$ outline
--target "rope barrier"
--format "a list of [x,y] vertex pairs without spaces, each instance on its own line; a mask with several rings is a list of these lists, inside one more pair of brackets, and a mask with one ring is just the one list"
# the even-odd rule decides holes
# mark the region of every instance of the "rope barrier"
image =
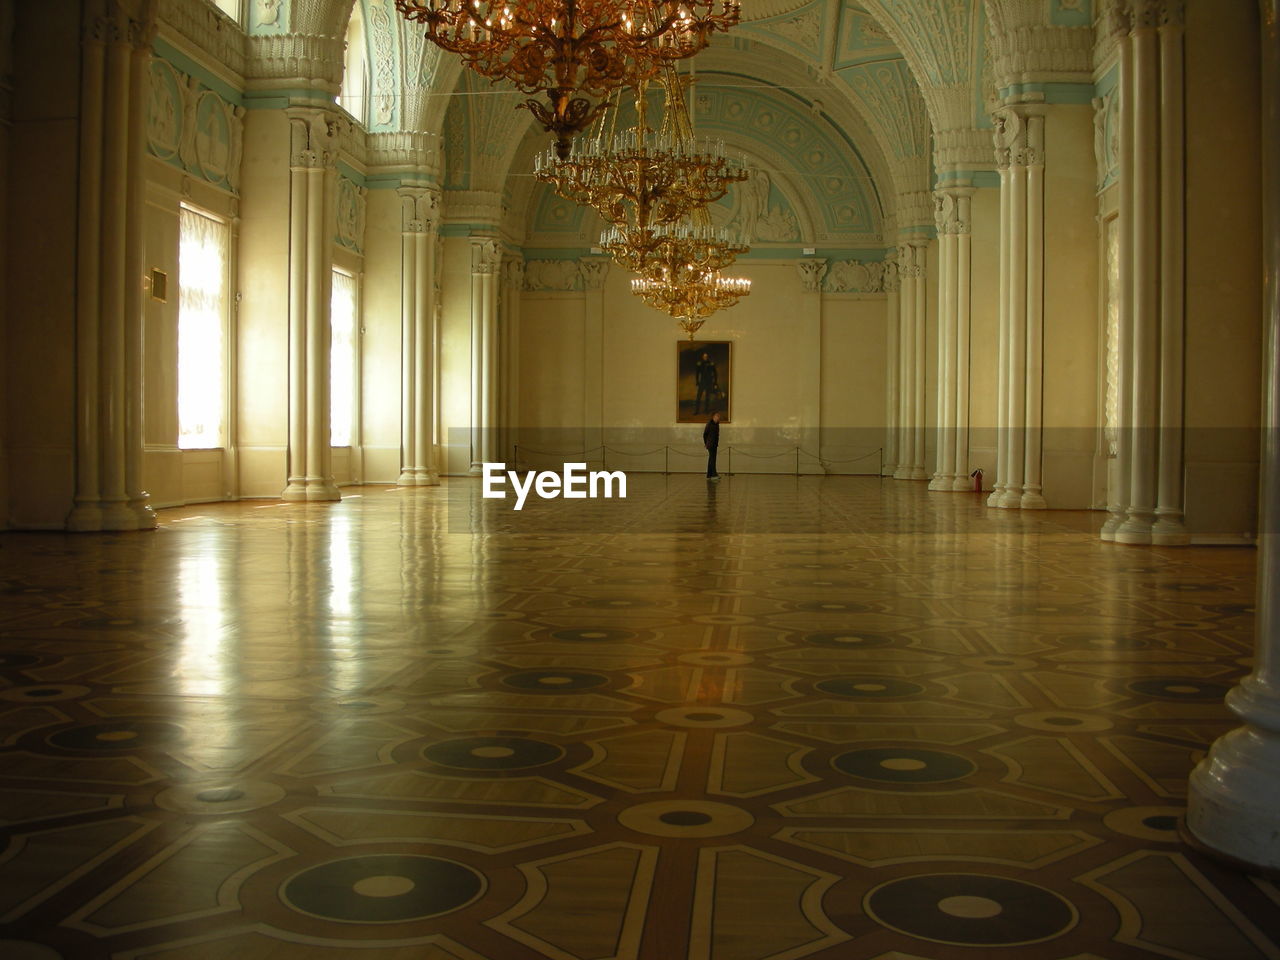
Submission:
[[[521,452],[542,456],[555,457],[579,456],[585,460],[589,454],[599,451],[603,456],[612,453],[632,457],[653,456],[661,452],[664,456],[664,464],[669,462],[670,454],[675,453],[682,456],[700,458],[705,455],[705,450],[668,445],[639,452],[629,451],[603,444],[581,451],[548,451],[525,447],[516,444],[514,448],[515,458],[518,464]],[[725,444],[726,455],[730,458],[735,451],[751,459],[775,459],[794,454],[796,461],[795,475],[800,476],[800,459],[802,455],[813,460],[825,470],[834,465],[853,463],[879,456],[883,463],[883,447],[853,458],[839,459],[824,458],[797,446],[774,454],[756,454],[730,444]]]

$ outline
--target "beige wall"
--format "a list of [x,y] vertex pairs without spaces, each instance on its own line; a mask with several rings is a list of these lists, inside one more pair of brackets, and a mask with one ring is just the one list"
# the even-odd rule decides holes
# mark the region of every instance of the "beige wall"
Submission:
[[247,112],[244,139],[244,161],[241,177],[241,210],[238,288],[242,298],[238,312],[237,377],[239,385],[234,411],[238,432],[239,485],[241,497],[278,497],[287,480],[288,403],[287,398],[288,372],[289,181],[290,129],[287,117],[279,110],[254,110]]
[[8,312],[4,353],[9,360],[3,378],[9,463],[8,523],[22,528],[62,528],[74,494],[75,313],[77,226],[80,23],[59,4],[13,4],[21,40],[14,50],[14,70],[20,89],[41,90],[39,97],[14,97],[14,123],[8,135],[13,148],[3,188],[7,193],[9,246],[7,281]]
[[1096,229],[1096,165],[1093,142],[1093,108],[1087,105],[1053,105],[1046,107],[1045,132],[1044,330],[1043,399],[1043,494],[1050,508],[1088,509],[1093,506],[1094,455],[1097,439],[1098,271]]
[[401,378],[401,200],[393,189],[369,190],[367,201],[363,301],[361,435],[362,439],[364,478],[365,482],[395,482],[400,472]]
[[[752,277],[752,293],[734,307],[711,316],[696,336],[700,340],[733,342],[731,418],[724,428],[723,443],[741,448],[731,467],[736,471],[793,472],[796,446],[817,454],[818,428],[823,428],[824,455],[834,460],[875,451],[883,442],[884,406],[885,296],[832,294],[822,297],[820,318],[813,313],[818,295],[804,293],[794,263],[753,261],[740,262],[731,272]],[[603,289],[600,361],[603,432],[611,466],[639,470],[702,470],[701,424],[678,424],[675,418],[676,344],[687,339],[675,320],[650,308],[629,292],[630,273],[612,266]],[[587,338],[591,293],[526,292],[521,303],[520,364],[521,443],[531,450],[581,450],[588,445]],[[874,473],[878,462],[872,457],[860,463],[834,467]],[[801,456],[804,473],[821,470],[811,457]],[[662,453],[640,454],[670,444],[669,461]],[[530,463],[538,467],[549,461],[530,452]]]
[[1261,309],[1258,25],[1255,4],[1192,0],[1187,5],[1186,58],[1187,190],[1186,351],[1186,522],[1192,535],[1229,536],[1255,532],[1260,401]]

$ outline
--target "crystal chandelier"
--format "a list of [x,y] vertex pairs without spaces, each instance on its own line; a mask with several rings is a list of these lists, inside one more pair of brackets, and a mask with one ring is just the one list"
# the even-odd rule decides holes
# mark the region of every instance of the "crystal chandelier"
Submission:
[[569,156],[572,135],[584,129],[601,112],[609,95],[622,87],[636,87],[655,75],[662,65],[691,56],[706,47],[713,32],[726,30],[739,21],[739,0],[395,0],[395,8],[407,21],[425,24],[428,40],[462,57],[463,64],[494,81],[507,79],[525,94],[546,93],[547,106],[531,98],[524,104],[544,127],[556,135],[556,153],[562,158]]
[[589,134],[575,142],[568,157],[550,149],[535,157],[535,178],[552,186],[561,197],[595,208],[607,222],[632,231],[642,231],[663,224],[672,223],[724,197],[732,183],[747,180],[746,160],[728,156],[723,142],[695,138],[680,81],[671,63],[663,66],[665,108],[660,129],[652,130],[647,124],[647,84],[641,83],[635,90],[636,121],[633,127],[618,132],[610,128],[602,116]]
[[671,276],[647,276],[634,278],[631,282],[632,289],[646,304],[675,318],[691,340],[709,316],[719,310],[731,307],[750,292],[751,281],[746,278],[724,277],[717,271],[708,271],[679,283]]
[[643,275],[655,275],[664,268],[669,275],[683,273],[697,275],[724,268],[750,249],[745,240],[726,228],[713,228],[704,210],[696,210],[693,215],[680,223],[657,227],[634,228],[613,225],[601,234],[600,245],[620,266]]

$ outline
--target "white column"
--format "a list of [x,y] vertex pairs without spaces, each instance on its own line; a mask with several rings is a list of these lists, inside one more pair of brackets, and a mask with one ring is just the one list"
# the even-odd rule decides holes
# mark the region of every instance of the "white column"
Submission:
[[1000,181],[999,263],[997,375],[997,457],[995,482],[986,504],[991,507],[1004,507],[1008,498],[1009,484],[1009,438],[1011,427],[1009,420],[1009,395],[1010,391],[1008,346],[1010,317],[1007,290],[1011,280],[1010,255],[1010,211],[1011,179],[1010,170],[1011,152],[1004,114],[996,114],[995,119],[996,127],[994,135],[996,158]]
[[824,258],[806,258],[796,262],[801,284],[800,304],[796,314],[795,338],[798,346],[798,355],[807,359],[797,367],[798,424],[800,429],[799,444],[801,450],[821,456],[821,366],[823,301],[822,284],[828,269],[828,261]]
[[1132,444],[1129,498],[1125,522],[1115,531],[1115,540],[1127,544],[1149,544],[1154,517],[1159,385],[1159,284],[1160,248],[1159,197],[1159,131],[1158,12],[1145,6],[1135,22],[1132,39],[1133,95],[1131,106],[1133,113],[1133,174],[1132,208],[1127,212],[1133,223],[1129,261],[1133,282],[1132,292],[1131,423]]
[[491,460],[493,417],[492,388],[494,376],[492,347],[496,333],[494,319],[496,304],[496,289],[501,253],[500,242],[491,238],[472,238],[471,243],[472,264],[471,329],[471,473],[480,474],[484,461]]
[[970,491],[972,487],[969,472],[970,349],[971,283],[971,206],[972,188],[953,190],[956,196],[956,241],[955,262],[956,314],[956,400],[954,432],[954,477],[952,491]]
[[911,478],[920,480],[927,479],[925,445],[925,395],[927,363],[926,353],[927,339],[926,333],[927,315],[926,283],[927,241],[919,240],[913,242],[913,263],[912,282],[915,305],[913,313],[915,328],[913,385],[915,393],[913,426],[914,448]]
[[516,255],[504,259],[501,268],[502,308],[499,319],[500,354],[500,395],[499,414],[502,428],[500,432],[502,439],[498,459],[514,464],[514,445],[518,442],[519,412],[519,355],[520,309],[523,285],[524,260]]
[[1128,38],[1129,27],[1128,10],[1118,6],[1112,10],[1116,22],[1113,28],[1120,33],[1119,96],[1120,149],[1118,179],[1119,189],[1118,243],[1120,262],[1120,288],[1118,292],[1117,391],[1117,447],[1114,468],[1108,473],[1112,481],[1108,497],[1108,517],[1100,530],[1100,539],[1113,542],[1126,519],[1132,473],[1133,431],[1133,400],[1131,380],[1133,349],[1133,227],[1132,223],[1134,171],[1133,100],[1134,94],[1132,49]]
[[1009,125],[1016,129],[1016,140],[1009,170],[1009,285],[1002,291],[1008,302],[1008,341],[1006,354],[1008,365],[1008,410],[1007,419],[1008,469],[1006,475],[1006,495],[1001,506],[1012,508],[1020,507],[1025,471],[1026,423],[1027,231],[1026,209],[1027,193],[1027,169],[1023,160],[1025,125],[1021,114],[1011,109],[1007,113]]
[[1026,333],[1025,412],[1026,425],[1023,482],[1019,505],[1023,509],[1044,509],[1047,505],[1042,495],[1042,433],[1044,266],[1044,116],[1031,113],[1026,118],[1026,144],[1022,159],[1026,172],[1026,294],[1025,311]]
[[91,0],[85,4],[81,68],[80,179],[78,190],[76,416],[76,495],[65,525],[72,531],[134,530],[154,527],[156,520],[140,484],[142,443],[141,417],[142,283],[145,155],[144,142],[149,85],[148,63],[155,8],[142,4],[134,17],[124,5]]
[[914,443],[915,355],[916,331],[914,319],[916,301],[912,281],[914,266],[914,249],[908,243],[899,245],[899,325],[900,361],[898,411],[899,435],[899,462],[894,474],[895,479],[910,479],[912,475],[912,465],[914,453]]
[[937,362],[937,402],[935,455],[936,465],[928,490],[951,490],[955,475],[954,455],[955,374],[956,294],[954,274],[955,267],[954,198],[942,190],[934,193],[939,258]]
[[434,188],[401,186],[397,192],[402,202],[402,234],[401,307],[402,327],[401,384],[401,470],[398,483],[406,485],[427,485],[439,483],[433,426],[435,415],[433,387],[436,358],[434,320],[435,316],[434,249],[439,215],[440,193]]
[[899,397],[901,388],[900,375],[900,352],[899,281],[896,261],[886,261],[884,278],[886,338],[886,397],[885,448],[882,472],[884,476],[894,476],[900,462],[899,429]]
[[1245,724],[1216,741],[1191,776],[1186,823],[1191,834],[1207,847],[1264,870],[1280,871],[1280,700],[1280,175],[1280,0],[1261,0],[1262,76],[1263,264],[1264,276],[1265,370],[1255,662],[1254,670],[1227,695],[1227,704]]
[[604,386],[603,371],[605,351],[604,339],[604,285],[611,261],[606,257],[583,257],[578,264],[584,291],[584,380],[583,411],[583,445],[588,463],[602,458],[602,451],[598,449],[603,443],[603,394]]
[[1183,63],[1184,25],[1180,1],[1169,3],[1170,13],[1159,26],[1160,66],[1160,353],[1159,442],[1155,520],[1150,534],[1153,545],[1183,545],[1191,541],[1183,523],[1184,420],[1183,415],[1185,325],[1184,321],[1185,231],[1184,189],[1185,177]]
[[331,471],[330,423],[330,308],[332,277],[332,239],[335,219],[337,143],[341,121],[332,113],[314,108],[291,108],[286,111],[291,130],[289,272],[289,426],[288,479],[281,498],[293,501],[324,501],[341,499]]

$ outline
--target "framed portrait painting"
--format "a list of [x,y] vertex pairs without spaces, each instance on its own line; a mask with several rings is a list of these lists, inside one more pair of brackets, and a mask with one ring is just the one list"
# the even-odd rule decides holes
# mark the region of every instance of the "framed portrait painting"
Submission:
[[703,423],[716,411],[720,411],[722,423],[731,420],[731,341],[677,341],[676,418],[678,423]]

